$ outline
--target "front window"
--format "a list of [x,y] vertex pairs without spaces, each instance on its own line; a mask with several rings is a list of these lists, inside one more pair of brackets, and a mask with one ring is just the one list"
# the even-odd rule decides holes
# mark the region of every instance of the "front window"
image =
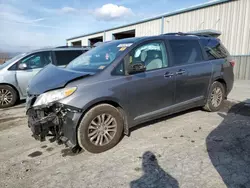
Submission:
[[27,69],[31,69],[42,68],[51,63],[52,63],[52,61],[51,52],[47,51],[45,52],[41,52],[35,53],[29,56],[28,56],[20,61],[19,64],[19,65],[21,64],[25,64],[27,67]]
[[0,70],[6,67],[11,64],[15,61],[19,59],[20,59],[26,55],[25,53],[21,54],[20,54],[14,57],[13,58],[6,61],[2,64],[0,66]]
[[163,68],[168,67],[168,60],[164,43],[160,41],[159,42],[155,41],[157,42],[150,42],[139,47],[134,50],[133,51],[131,56],[130,57],[130,64],[143,63],[141,64],[145,65],[147,71],[152,70],[159,69]]
[[124,51],[132,45],[132,43],[128,43],[119,41],[115,41],[115,42],[106,43],[99,46],[83,54],[72,61],[71,61],[67,67],[68,69],[85,72],[98,72],[102,70],[112,63],[115,59],[121,55],[123,51]]

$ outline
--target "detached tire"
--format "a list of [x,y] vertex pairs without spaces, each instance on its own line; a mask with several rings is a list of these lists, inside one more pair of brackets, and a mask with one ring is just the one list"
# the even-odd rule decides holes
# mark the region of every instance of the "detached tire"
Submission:
[[100,153],[110,149],[116,145],[120,140],[122,136],[124,124],[122,116],[118,109],[108,104],[101,104],[94,107],[87,112],[82,119],[79,125],[77,133],[78,142],[81,147],[92,153]]
[[0,108],[5,108],[9,107],[14,106],[18,98],[18,96],[16,90],[12,87],[8,85],[0,85]]
[[215,81],[211,86],[208,96],[206,105],[202,108],[205,110],[211,112],[215,112],[221,109],[222,106],[225,98],[225,88],[223,84],[217,81]]

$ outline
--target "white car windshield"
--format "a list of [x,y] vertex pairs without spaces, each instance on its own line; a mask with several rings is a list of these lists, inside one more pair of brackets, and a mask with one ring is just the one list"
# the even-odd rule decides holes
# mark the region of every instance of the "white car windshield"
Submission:
[[118,57],[120,56],[123,51],[124,51],[132,45],[133,44],[128,42],[123,43],[122,41],[115,41],[117,42],[112,42],[104,44],[101,45],[83,54],[72,61],[71,61],[67,67],[68,69],[85,72],[98,72],[102,70],[110,64]]

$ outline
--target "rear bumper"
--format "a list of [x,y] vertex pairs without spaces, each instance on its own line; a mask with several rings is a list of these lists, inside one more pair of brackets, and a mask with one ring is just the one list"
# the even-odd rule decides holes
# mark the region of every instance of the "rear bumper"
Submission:
[[45,141],[47,137],[51,137],[49,141],[56,141],[60,142],[61,141],[67,145],[73,147],[77,145],[77,127],[82,114],[80,109],[77,109],[73,107],[67,106],[60,104],[55,104],[51,106],[46,106],[28,109],[27,113],[28,119],[28,125],[32,132],[32,136],[37,140],[41,141]]

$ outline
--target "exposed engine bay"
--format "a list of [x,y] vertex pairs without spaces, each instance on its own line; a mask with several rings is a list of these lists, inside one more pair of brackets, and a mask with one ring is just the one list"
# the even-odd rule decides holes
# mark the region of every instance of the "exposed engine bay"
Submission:
[[71,133],[71,131],[73,127],[75,127],[73,123],[69,124],[70,123],[69,119],[73,119],[72,118],[75,114],[79,114],[81,112],[80,110],[73,107],[66,106],[62,104],[58,103],[54,103],[54,104],[28,109],[27,113],[28,117],[28,125],[32,132],[32,136],[37,140],[41,141],[42,142],[46,140],[46,137],[52,137],[48,139],[51,143],[52,142],[56,141],[59,145],[60,144],[64,143],[66,146],[74,148],[77,144],[73,131]]

